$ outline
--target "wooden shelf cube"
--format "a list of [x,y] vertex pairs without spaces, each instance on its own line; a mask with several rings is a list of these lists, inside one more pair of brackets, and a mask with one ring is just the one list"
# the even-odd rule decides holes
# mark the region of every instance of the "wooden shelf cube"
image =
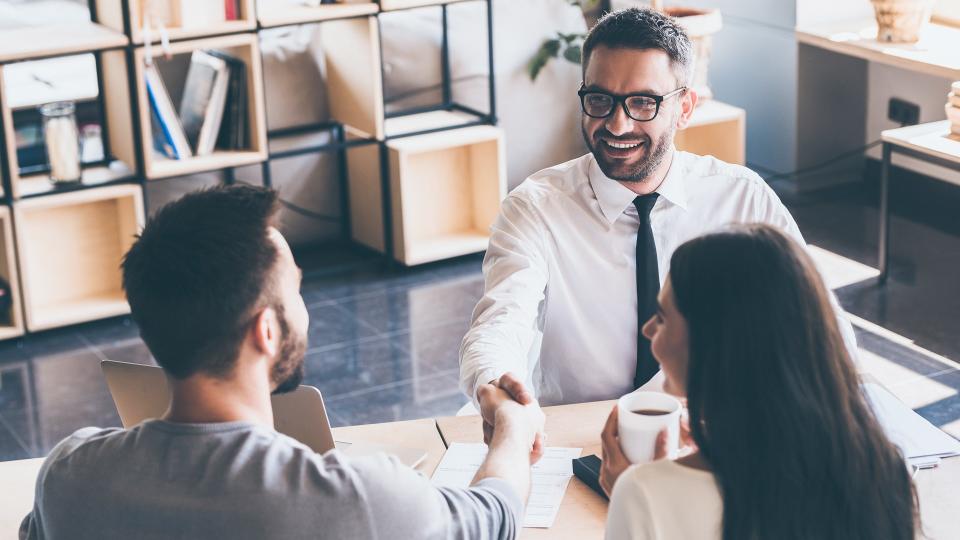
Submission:
[[297,0],[257,0],[257,15],[261,27],[268,28],[299,24],[309,24],[338,19],[342,19],[375,15],[379,10],[378,4],[372,1],[350,2],[345,2],[334,4],[325,4],[314,6],[308,6]]
[[80,22],[76,23],[21,27],[0,30],[0,63],[19,61],[83,53],[122,47],[128,44],[128,39],[123,33],[103,25],[90,22]]
[[[498,213],[500,203],[506,192],[506,176],[502,130],[492,126],[476,126],[443,132],[392,140],[387,143],[390,179],[394,257],[404,265],[416,265],[482,251],[487,247],[490,226]],[[379,187],[378,161],[356,152],[372,152],[369,146],[351,151],[355,155],[349,163],[351,212],[355,240],[375,249],[383,251],[382,222],[379,218],[357,223],[362,218],[375,218],[380,198],[369,193],[379,194],[381,190],[369,191],[375,186]],[[354,167],[363,159],[369,164],[364,168]]]
[[[175,24],[169,24],[165,26],[168,39],[172,41],[248,31],[256,29],[255,0],[238,0],[239,10],[237,20],[226,20],[210,23],[202,21],[192,23],[187,19],[188,14],[182,14],[178,11],[173,14]],[[132,43],[141,44],[148,40],[144,29],[146,0],[96,0],[97,14],[100,23],[116,31],[123,32],[126,24],[129,23]],[[172,0],[169,5],[176,7],[179,2],[195,10],[207,3],[218,6],[223,4],[225,0]],[[150,32],[149,41],[156,43],[162,41],[157,23],[152,23]],[[124,12],[130,20],[124,21]]]
[[8,339],[22,335],[24,331],[22,312],[22,304],[20,298],[20,284],[18,276],[18,268],[11,215],[9,207],[0,206],[0,276],[10,287],[12,306],[8,313],[0,313],[0,340]]
[[[243,150],[215,150],[212,154],[176,160],[161,156],[153,150],[151,126],[153,120],[144,77],[145,48],[136,49],[135,58],[142,145],[141,150],[145,166],[146,178],[153,179],[185,175],[259,163],[267,159],[267,143],[261,60],[257,36],[253,34],[238,34],[199,40],[181,41],[170,45],[171,55],[190,55],[194,50],[207,49],[220,50],[241,60],[246,64],[247,104],[247,118],[250,135],[250,148]],[[161,54],[155,47],[155,53]]]
[[[118,162],[114,166],[83,169],[83,179],[85,183],[102,183],[110,179],[104,179],[105,174],[122,175],[132,175],[136,163],[131,116],[129,86],[127,82],[127,61],[123,50],[100,51],[103,78],[102,85],[105,105],[104,118],[108,128],[104,131],[108,136],[111,151]],[[0,122],[4,131],[6,148],[1,150],[6,152],[10,174],[11,188],[11,195],[14,199],[40,193],[54,191],[47,174],[34,174],[21,177],[19,173],[20,167],[17,157],[16,139],[10,96],[11,89],[7,85],[7,79],[4,74],[4,66],[0,64]],[[112,171],[106,174],[103,170]],[[91,64],[90,69],[96,68]]]
[[14,204],[14,218],[22,279],[23,299],[27,330],[35,331],[124,314],[130,311],[122,287],[120,265],[123,256],[132,244],[144,223],[144,213],[141,187],[137,185],[118,185],[28,199]]
[[714,100],[709,100],[702,103],[695,109],[690,122],[685,129],[677,132],[675,138],[675,145],[677,149],[701,155],[711,155],[726,162],[741,165],[745,164],[745,150],[746,112],[742,109]]
[[331,118],[346,125],[368,137],[383,138],[385,133],[383,91],[379,26],[376,18],[372,16],[323,22],[320,32],[327,70],[327,88]]

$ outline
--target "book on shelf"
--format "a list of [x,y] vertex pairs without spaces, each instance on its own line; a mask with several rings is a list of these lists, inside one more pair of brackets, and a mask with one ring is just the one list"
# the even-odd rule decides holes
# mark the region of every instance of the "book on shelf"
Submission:
[[239,59],[221,51],[212,50],[208,53],[215,56],[226,62],[230,71],[230,79],[223,119],[217,139],[217,147],[219,148],[235,150],[249,148],[248,101],[246,64]]
[[155,66],[151,64],[146,66],[144,70],[145,82],[150,106],[152,113],[151,120],[154,143],[154,148],[171,159],[182,159],[191,157],[192,153],[184,131],[163,80]]
[[224,59],[202,50],[197,50],[192,53],[179,110],[179,117],[187,139],[197,156],[209,155],[214,149],[223,119],[230,77],[231,68]]
[[224,0],[225,14],[225,20],[230,21],[239,20],[240,16],[240,5],[239,7],[240,0]]

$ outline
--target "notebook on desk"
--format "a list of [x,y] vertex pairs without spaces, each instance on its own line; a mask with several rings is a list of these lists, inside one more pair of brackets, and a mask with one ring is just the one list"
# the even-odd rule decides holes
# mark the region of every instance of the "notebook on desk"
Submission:
[[880,384],[873,382],[863,382],[862,387],[866,398],[887,436],[901,451],[906,459],[913,460],[924,458],[942,458],[960,455],[960,442],[938,428],[910,408]]

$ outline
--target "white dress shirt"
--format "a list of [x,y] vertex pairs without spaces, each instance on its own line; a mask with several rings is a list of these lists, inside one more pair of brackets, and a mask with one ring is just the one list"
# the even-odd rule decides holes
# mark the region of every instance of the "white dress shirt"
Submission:
[[[483,266],[485,291],[474,312],[472,323],[460,349],[461,389],[475,400],[476,387],[510,371],[524,378],[543,405],[612,399],[632,391],[636,368],[638,324],[635,261],[639,217],[633,201],[637,195],[619,182],[605,177],[591,153],[581,157],[534,174],[508,195],[494,224]],[[732,223],[764,222],[775,226],[803,244],[803,238],[791,215],[768,185],[753,171],[709,157],[674,150],[671,167],[657,191],[660,195],[650,214],[661,285],[667,276],[672,253],[684,242]],[[841,329],[849,348],[855,352],[855,340],[849,322],[842,316]]]

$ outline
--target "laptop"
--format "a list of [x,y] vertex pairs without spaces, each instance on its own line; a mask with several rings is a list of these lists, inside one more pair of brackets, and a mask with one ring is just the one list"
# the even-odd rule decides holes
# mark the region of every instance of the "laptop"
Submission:
[[[384,446],[361,442],[335,441],[321,393],[316,387],[302,385],[290,393],[273,395],[272,400],[275,428],[279,432],[295,439],[320,454],[336,448],[349,457],[358,457],[382,452],[396,456],[405,465],[416,467],[427,457],[427,451],[397,446]],[[166,376],[161,368],[155,366],[103,360],[101,367],[124,428],[131,428],[148,419],[161,417],[166,411],[171,400]]]

